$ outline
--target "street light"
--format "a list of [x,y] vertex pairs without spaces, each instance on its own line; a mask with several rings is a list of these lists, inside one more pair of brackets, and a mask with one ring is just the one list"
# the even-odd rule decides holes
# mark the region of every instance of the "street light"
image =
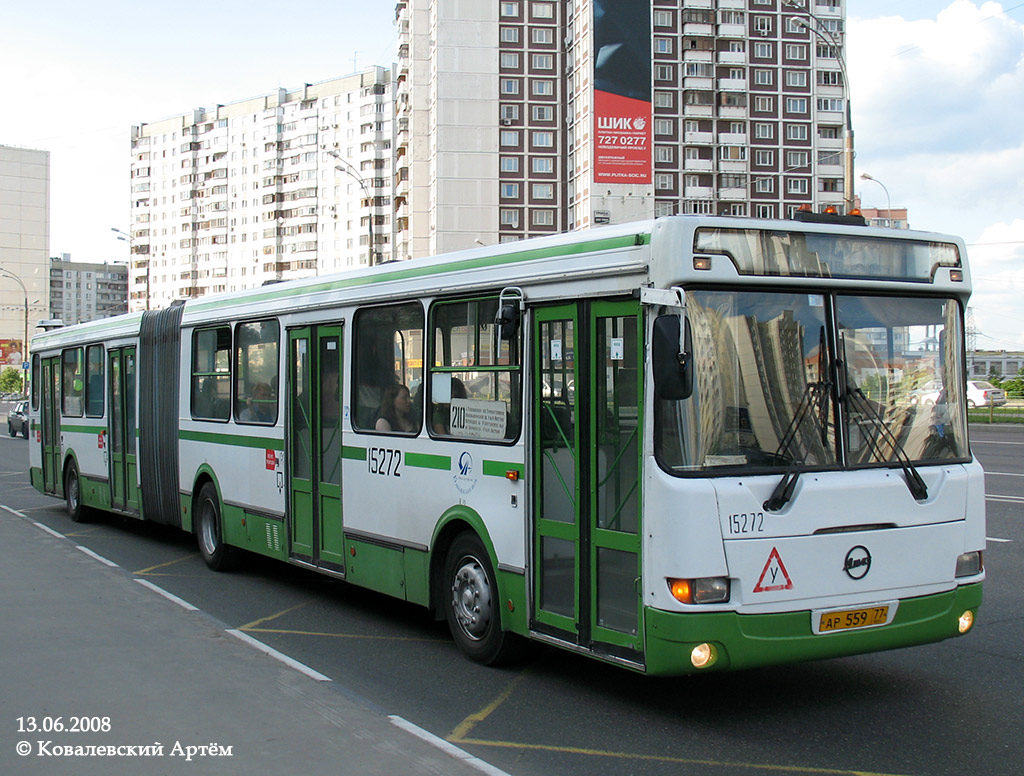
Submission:
[[24,295],[24,337],[22,347],[23,391],[26,395],[28,391],[28,370],[29,358],[28,354],[29,344],[28,336],[29,328],[29,301],[26,287],[20,278],[7,270],[0,268],[0,272],[4,276],[14,280],[20,287]]
[[806,20],[796,16],[793,21],[815,35],[834,51],[841,70],[845,100],[844,157],[844,209],[847,214],[854,208],[854,134],[852,122],[850,83],[841,46],[832,33],[806,6],[793,0],[784,0],[784,4],[793,8],[803,10],[814,20],[816,27],[812,27]]
[[863,173],[860,175],[860,179],[872,181],[880,185],[883,189],[885,193],[887,201],[887,214],[888,226],[892,226],[892,215],[891,200],[886,186],[880,181],[867,173]]
[[[118,235],[116,239],[129,242],[130,252],[134,258],[133,248],[134,250],[134,237],[129,233],[112,226],[110,230]],[[150,310],[150,283],[151,259],[147,254],[146,263],[146,310]],[[133,259],[133,268],[137,268],[137,260]]]
[[372,193],[367,184],[355,168],[336,151],[325,148],[325,152],[341,163],[340,165],[335,165],[335,169],[345,172],[359,184],[367,201],[369,213],[368,224],[369,254],[369,265],[374,266],[375,249],[373,223],[374,215],[374,209]]

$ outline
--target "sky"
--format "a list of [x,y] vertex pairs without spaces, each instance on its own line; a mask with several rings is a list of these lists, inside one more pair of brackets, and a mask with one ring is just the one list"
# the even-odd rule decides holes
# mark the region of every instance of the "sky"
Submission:
[[[53,0],[43,3],[6,3],[0,38],[0,81],[6,96],[0,112],[0,144],[51,151],[51,255],[67,254],[79,261],[128,260],[128,248],[109,229],[129,229],[129,158],[131,126],[207,107],[346,75],[375,64],[391,65],[397,44],[393,1],[296,0],[284,14],[279,0],[224,0],[204,6],[201,24],[185,6],[122,0]],[[908,207],[911,228],[961,235],[967,241],[975,291],[971,302],[979,349],[1024,349],[1024,119],[1024,3],[961,0],[847,0],[848,62],[858,176],[866,171],[887,188],[893,207]],[[865,207],[888,207],[885,192],[879,182],[857,179],[857,190]]]

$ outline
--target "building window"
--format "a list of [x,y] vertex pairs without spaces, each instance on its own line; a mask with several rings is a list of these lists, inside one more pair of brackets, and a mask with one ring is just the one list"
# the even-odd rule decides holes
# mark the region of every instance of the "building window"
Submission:
[[661,162],[670,163],[674,161],[674,148],[671,146],[662,146],[660,145],[655,147],[655,162]]
[[658,190],[672,190],[674,183],[674,177],[672,174],[662,173],[655,174],[655,188]]
[[550,96],[554,94],[554,86],[553,81],[547,80],[532,80],[532,94],[535,96]]
[[758,204],[756,207],[755,217],[762,219],[774,219],[775,215],[775,209],[774,205],[766,204]]
[[766,69],[754,69],[754,82],[756,85],[769,86],[773,84],[773,71]]
[[554,226],[554,210],[538,209],[531,212],[531,221],[533,226]]
[[754,111],[765,113],[770,113],[774,112],[774,98],[769,96],[754,96]]
[[500,159],[500,172],[516,173],[519,171],[520,167],[519,157],[502,156]]
[[807,113],[807,99],[800,97],[786,97],[786,112],[793,114],[803,114]]
[[754,188],[756,193],[770,193],[774,192],[774,178],[770,177],[761,177],[754,180]]
[[554,133],[549,131],[533,131],[531,136],[532,138],[532,145],[535,147],[554,147]]
[[786,136],[787,140],[796,141],[806,141],[808,137],[808,128],[806,124],[786,124]]
[[753,48],[753,56],[756,58],[765,59],[769,59],[773,57],[772,42],[755,41]]
[[802,88],[807,86],[807,72],[802,70],[791,70],[786,72],[786,85],[790,87]]
[[532,168],[532,172],[536,174],[548,174],[554,172],[553,157],[533,157],[531,162]]
[[655,66],[655,80],[664,81],[670,81],[674,80],[674,67],[671,65],[663,65],[659,64]]
[[774,165],[774,151],[770,150],[755,150],[755,165],[762,167],[770,166]]
[[554,192],[554,186],[550,183],[534,183],[532,186],[532,199],[552,199]]
[[500,5],[500,15],[503,17],[515,17],[519,16],[519,2],[502,2]]
[[808,194],[808,180],[805,178],[789,178],[787,182],[787,192],[790,194]]
[[538,122],[543,122],[552,121],[554,117],[554,108],[550,105],[532,105],[531,110],[532,120]]
[[719,146],[719,158],[724,161],[745,161],[747,157],[747,147],[738,145]]
[[841,71],[821,70],[817,70],[817,84],[825,86],[841,86],[842,82]]
[[519,138],[519,132],[515,130],[503,130],[500,134],[500,144],[503,146],[518,146],[520,141]]
[[546,2],[531,2],[531,13],[534,18],[543,19],[550,19],[554,18],[554,8],[552,3]]
[[672,119],[658,118],[654,122],[654,134],[659,135],[671,135],[674,131],[675,124]]
[[809,167],[809,155],[807,151],[788,151],[786,155],[786,165],[788,169],[801,169]]
[[768,123],[755,123],[754,128],[754,134],[756,139],[772,139],[774,136],[774,124]]
[[520,38],[518,27],[512,27],[506,26],[500,28],[500,41],[504,43],[518,43]]
[[505,68],[514,69],[519,67],[520,61],[519,54],[515,52],[502,52],[500,55],[500,67]]
[[520,190],[518,183],[501,183],[501,198],[511,199],[518,198]]
[[772,30],[772,17],[763,15],[754,15],[754,30],[760,33],[770,34]]
[[519,83],[518,79],[510,78],[506,78],[500,80],[500,90],[502,94],[509,95],[519,95]]
[[531,34],[532,43],[536,44],[545,45],[553,43],[553,29],[550,27],[537,27],[532,29]]
[[805,44],[786,44],[785,49],[785,55],[787,59],[797,61],[805,61],[807,58],[807,48]]
[[502,120],[507,121],[519,120],[519,105],[512,104],[500,105],[500,116]]
[[673,54],[673,39],[664,37],[654,37],[654,51],[658,54]]
[[534,69],[548,70],[553,69],[553,55],[549,54],[533,54],[531,57],[531,64]]
[[843,112],[843,100],[838,98],[817,98],[817,108],[819,111],[834,112]]
[[500,220],[502,225],[517,229],[519,225],[519,211],[511,209],[502,209],[500,212]]
[[653,11],[653,23],[655,27],[669,27],[673,26],[673,20],[671,11],[658,10]]

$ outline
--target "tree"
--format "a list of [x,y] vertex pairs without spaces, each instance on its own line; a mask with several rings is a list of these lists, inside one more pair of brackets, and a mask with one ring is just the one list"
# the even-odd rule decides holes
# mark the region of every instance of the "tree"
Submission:
[[22,388],[22,371],[13,367],[8,367],[0,371],[0,393],[6,393],[21,392]]

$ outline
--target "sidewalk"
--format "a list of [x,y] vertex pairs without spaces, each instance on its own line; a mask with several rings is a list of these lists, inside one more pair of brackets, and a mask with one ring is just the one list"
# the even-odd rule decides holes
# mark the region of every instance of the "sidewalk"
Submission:
[[[119,568],[110,568],[25,519],[0,508],[0,730],[0,773],[85,776],[115,774],[273,774],[423,774],[465,776],[502,773],[479,760],[460,758],[414,735],[331,682],[318,682],[226,633],[224,625],[199,611],[187,611],[137,583]],[[70,732],[76,717],[83,717],[84,732]]]

